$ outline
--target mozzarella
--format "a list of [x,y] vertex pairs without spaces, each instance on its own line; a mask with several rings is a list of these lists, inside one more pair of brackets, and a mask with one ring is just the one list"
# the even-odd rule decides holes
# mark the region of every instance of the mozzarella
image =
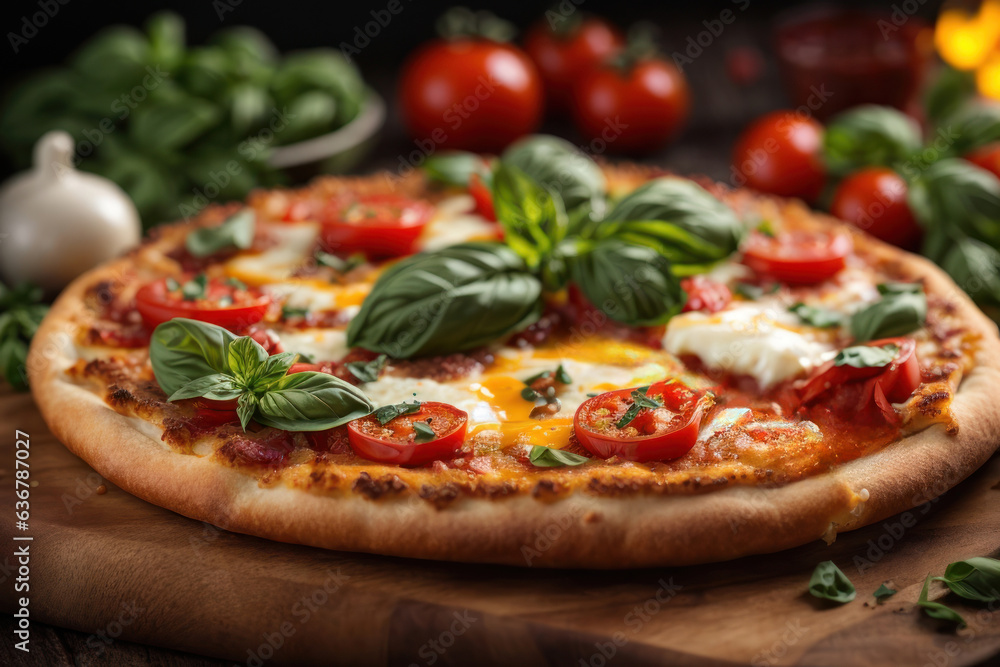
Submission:
[[712,315],[696,312],[682,314],[671,319],[664,337],[664,349],[675,355],[691,354],[697,356],[709,368],[753,377],[765,389],[810,371],[834,356],[833,345],[816,340],[824,334],[814,328],[802,326],[797,318],[776,301],[735,304],[728,309]]
[[261,252],[240,254],[225,265],[227,273],[249,284],[256,285],[283,281],[291,277],[294,272],[310,259],[318,237],[320,225],[314,222],[301,222],[267,225],[267,233],[274,241],[274,246]]
[[342,330],[322,329],[308,329],[300,331],[288,331],[277,334],[285,350],[307,355],[317,362],[338,360],[344,357],[349,350],[346,341],[346,331]]
[[475,200],[469,195],[458,195],[444,200],[438,204],[436,214],[426,227],[418,243],[420,250],[436,250],[466,241],[497,238],[497,225],[474,213]]

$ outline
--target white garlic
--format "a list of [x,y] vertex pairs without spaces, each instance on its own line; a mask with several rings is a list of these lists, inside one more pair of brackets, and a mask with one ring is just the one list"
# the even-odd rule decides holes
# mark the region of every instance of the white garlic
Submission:
[[138,244],[141,237],[140,219],[134,204],[116,184],[105,178],[75,170],[72,164],[74,145],[70,134],[54,130],[43,136],[35,146],[33,168],[10,179],[0,190],[0,276],[9,286],[27,280],[40,286],[50,295],[55,294],[83,272],[119,255]]

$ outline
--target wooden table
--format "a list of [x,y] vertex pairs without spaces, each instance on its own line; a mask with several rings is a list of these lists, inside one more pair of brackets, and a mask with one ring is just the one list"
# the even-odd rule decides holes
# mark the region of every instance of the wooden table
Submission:
[[[12,503],[15,428],[30,434],[31,506],[29,530],[17,534],[31,536],[30,608],[34,647],[62,650],[67,660],[25,664],[122,663],[141,661],[146,649],[125,643],[135,642],[250,664],[533,665],[675,664],[680,665],[828,665],[909,664],[970,665],[1000,658],[1000,614],[947,600],[966,614],[970,627],[957,633],[922,615],[914,606],[926,573],[940,574],[949,561],[1000,551],[1000,456],[938,502],[842,537],[830,548],[819,542],[790,551],[709,566],[613,572],[552,571],[439,563],[331,552],[228,533],[144,502],[107,483],[50,435],[28,395],[0,393],[0,526],[8,537],[15,532]],[[832,558],[856,584],[859,598],[845,606],[832,605],[810,597],[805,588],[815,563]],[[881,606],[870,595],[885,580],[893,580],[900,593]],[[14,609],[13,574],[5,569],[0,600],[6,610]],[[215,664],[171,652],[157,654],[157,664]],[[7,541],[0,564],[9,564],[14,543]],[[1,645],[10,653],[12,628],[8,626]],[[83,634],[52,630],[40,624],[70,628]]]

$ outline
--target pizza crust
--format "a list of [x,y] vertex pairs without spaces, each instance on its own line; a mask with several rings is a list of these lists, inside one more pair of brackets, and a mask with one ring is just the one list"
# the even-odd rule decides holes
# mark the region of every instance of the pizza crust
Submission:
[[[558,500],[542,500],[527,494],[506,498],[459,498],[442,510],[412,494],[370,500],[359,494],[329,497],[284,486],[263,487],[252,477],[209,458],[177,453],[160,440],[157,427],[115,412],[102,398],[72,380],[64,371],[76,361],[76,322],[84,313],[84,294],[89,284],[129,274],[133,259],[126,257],[93,270],[76,280],[59,298],[33,340],[28,367],[34,398],[54,434],[97,472],[133,495],[181,514],[230,530],[281,541],[332,549],[421,558],[543,567],[617,568],[696,564],[782,550],[860,527],[921,504],[959,483],[985,462],[1000,445],[1000,413],[994,401],[1000,390],[1000,340],[995,327],[939,267],[855,232],[856,243],[901,264],[907,273],[924,278],[927,291],[948,296],[962,322],[982,337],[972,370],[964,379],[951,406],[961,427],[958,435],[948,435],[938,424],[827,473],[778,487],[736,487],[689,496],[622,495],[610,497],[578,492]],[[641,182],[654,172],[640,168],[624,168],[615,173],[616,183]]]

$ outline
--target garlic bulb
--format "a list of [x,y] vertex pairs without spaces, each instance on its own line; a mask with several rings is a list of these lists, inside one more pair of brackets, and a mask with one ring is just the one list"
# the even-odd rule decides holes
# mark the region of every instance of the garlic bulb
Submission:
[[0,190],[0,277],[10,286],[26,280],[37,284],[50,295],[55,294],[83,272],[134,247],[141,239],[141,225],[135,205],[118,186],[105,178],[75,170],[72,164],[74,145],[70,134],[54,130],[43,136],[35,146],[33,169],[13,177]]

